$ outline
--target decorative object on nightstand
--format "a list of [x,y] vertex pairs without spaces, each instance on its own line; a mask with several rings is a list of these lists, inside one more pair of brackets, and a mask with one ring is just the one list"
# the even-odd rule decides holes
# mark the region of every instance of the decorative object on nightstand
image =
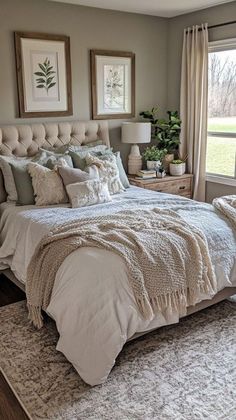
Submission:
[[175,176],[180,176],[184,174],[186,169],[186,163],[184,161],[180,160],[173,160],[169,165],[170,171],[170,175]]
[[145,150],[142,155],[145,160],[147,165],[147,169],[150,170],[154,169],[157,171],[162,165],[163,159],[165,156],[167,152],[167,150],[165,149],[161,150],[159,149],[154,145],[155,146],[147,147]]
[[193,175],[189,174],[185,174],[181,176],[168,176],[168,175],[163,178],[142,179],[132,176],[128,176],[130,184],[135,186],[160,192],[178,195],[189,198],[192,198],[192,185]]
[[138,144],[145,143],[149,143],[151,140],[151,123],[141,122],[123,122],[122,125],[122,142],[132,144],[131,150],[130,154],[128,158],[128,173],[135,175],[142,167],[142,159],[139,148]]

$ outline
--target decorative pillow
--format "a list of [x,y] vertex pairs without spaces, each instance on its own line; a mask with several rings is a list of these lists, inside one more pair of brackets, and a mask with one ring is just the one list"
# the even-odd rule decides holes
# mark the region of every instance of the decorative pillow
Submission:
[[[38,154],[33,157],[28,158],[24,157],[23,158],[19,157],[11,156],[0,156],[0,168],[2,171],[3,176],[4,180],[5,189],[7,194],[7,201],[12,201],[16,202],[18,197],[17,186],[16,188],[15,179],[12,170],[12,164],[15,167],[19,166],[23,171],[23,167],[25,167],[25,171],[27,172],[26,168],[28,163],[32,161],[37,161],[37,163],[40,159],[40,154]],[[30,177],[28,177],[28,182],[31,183]]]
[[5,188],[7,195],[7,201],[16,201],[17,199],[17,193],[13,175],[12,172],[10,164],[15,158],[10,156],[0,156],[0,169],[1,169],[4,181]]
[[98,145],[102,145],[104,144],[103,140],[96,140],[84,145],[85,144],[79,145],[73,145],[69,143],[58,147],[53,148],[43,148],[42,150],[50,151],[57,154],[63,154],[69,151],[69,147],[72,151],[77,151],[82,150],[85,148],[89,148],[94,147]]
[[118,151],[113,154],[116,156],[116,161],[119,172],[120,179],[122,184],[124,187],[125,188],[129,188],[130,186],[130,184],[128,178],[124,169],[122,160],[120,155],[120,151]]
[[79,169],[84,170],[86,166],[86,155],[87,157],[88,153],[93,154],[99,152],[104,152],[107,148],[107,146],[105,145],[96,145],[98,146],[91,147],[85,146],[81,147],[81,149],[76,150],[72,147],[69,147],[69,153],[72,158],[73,163],[74,167]]
[[130,186],[130,184],[123,166],[122,160],[120,156],[120,151],[114,152],[112,152],[112,149],[108,149],[101,153],[100,152],[94,154],[102,160],[107,158],[105,157],[108,155],[113,155],[116,157],[116,161],[119,172],[120,179],[124,188],[129,188]]
[[100,180],[104,180],[108,183],[108,187],[110,194],[114,194],[119,193],[124,191],[125,189],[120,181],[119,172],[116,162],[116,158],[113,154],[111,155],[104,156],[103,159],[99,159],[99,158],[90,154],[88,154],[86,158],[86,162],[88,166],[96,166],[99,176]]
[[73,164],[71,156],[70,156],[68,151],[64,153],[54,153],[56,152],[50,150],[46,150],[41,148],[40,150],[41,154],[40,159],[40,163],[50,169],[54,169],[54,166],[61,163],[62,159],[65,161],[66,161],[67,166],[73,168]]
[[108,185],[106,181],[94,179],[95,180],[90,180],[67,185],[66,189],[72,206],[72,208],[76,208],[98,204],[107,202],[111,201],[111,197],[108,189]]
[[17,192],[17,197],[16,204],[21,205],[28,205],[33,204],[35,203],[34,192],[32,184],[31,178],[28,172],[27,167],[31,160],[25,160],[21,162],[16,161],[12,161],[10,164],[12,172],[14,179],[15,185]]
[[36,163],[28,163],[28,169],[29,173],[32,178],[32,183],[34,191],[35,199],[35,203],[40,206],[64,203],[69,202],[60,176],[55,170],[51,170],[47,168]]
[[82,182],[95,178],[91,173],[86,172],[79,169],[62,166],[58,166],[57,170],[62,179],[64,185],[66,186],[70,184],[79,183],[77,182]]

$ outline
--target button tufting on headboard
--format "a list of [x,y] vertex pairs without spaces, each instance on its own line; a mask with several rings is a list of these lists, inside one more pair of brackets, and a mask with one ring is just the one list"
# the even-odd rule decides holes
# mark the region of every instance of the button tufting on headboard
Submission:
[[13,155],[21,157],[28,156],[32,156],[37,153],[37,152],[40,147],[51,148],[60,146],[65,144],[80,145],[92,142],[99,139],[109,146],[109,134],[107,121],[95,121],[94,120],[83,122],[77,121],[53,123],[41,123],[29,125],[20,125],[4,126],[0,127],[0,155]]

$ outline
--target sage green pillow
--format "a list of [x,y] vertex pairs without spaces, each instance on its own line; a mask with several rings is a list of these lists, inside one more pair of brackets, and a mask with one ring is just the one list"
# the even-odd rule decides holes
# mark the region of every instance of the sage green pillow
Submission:
[[110,150],[106,148],[108,147],[107,146],[102,144],[103,145],[99,145],[92,147],[84,146],[80,148],[82,149],[75,150],[74,147],[69,147],[69,153],[72,159],[74,167],[79,169],[84,170],[87,165],[86,164],[86,159],[85,161],[86,156],[88,153],[93,154],[99,152],[103,153],[106,150]]
[[27,169],[27,165],[33,160],[31,159],[26,159],[28,160],[20,161],[16,161],[10,162],[10,164],[13,176],[15,183],[17,194],[17,199],[16,204],[19,205],[28,205],[35,204],[34,193],[30,176]]

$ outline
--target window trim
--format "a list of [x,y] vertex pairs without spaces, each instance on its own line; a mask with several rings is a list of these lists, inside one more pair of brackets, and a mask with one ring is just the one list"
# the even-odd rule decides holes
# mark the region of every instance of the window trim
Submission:
[[[225,51],[227,50],[236,49],[236,38],[229,38],[231,39],[226,39],[214,41],[209,42],[208,49],[208,53],[215,52]],[[219,174],[215,174],[206,172],[206,181],[216,183],[223,184],[231,186],[236,186],[236,156],[235,158],[235,173],[233,177],[230,177],[225,175]],[[236,132],[226,132],[228,133],[218,131],[216,132],[211,131],[207,131],[207,136],[216,137],[221,137],[236,138]]]
[[207,182],[215,183],[220,184],[222,184],[230,186],[235,186],[236,188],[236,179],[232,177],[222,176],[223,175],[218,175],[207,173],[205,178]]

